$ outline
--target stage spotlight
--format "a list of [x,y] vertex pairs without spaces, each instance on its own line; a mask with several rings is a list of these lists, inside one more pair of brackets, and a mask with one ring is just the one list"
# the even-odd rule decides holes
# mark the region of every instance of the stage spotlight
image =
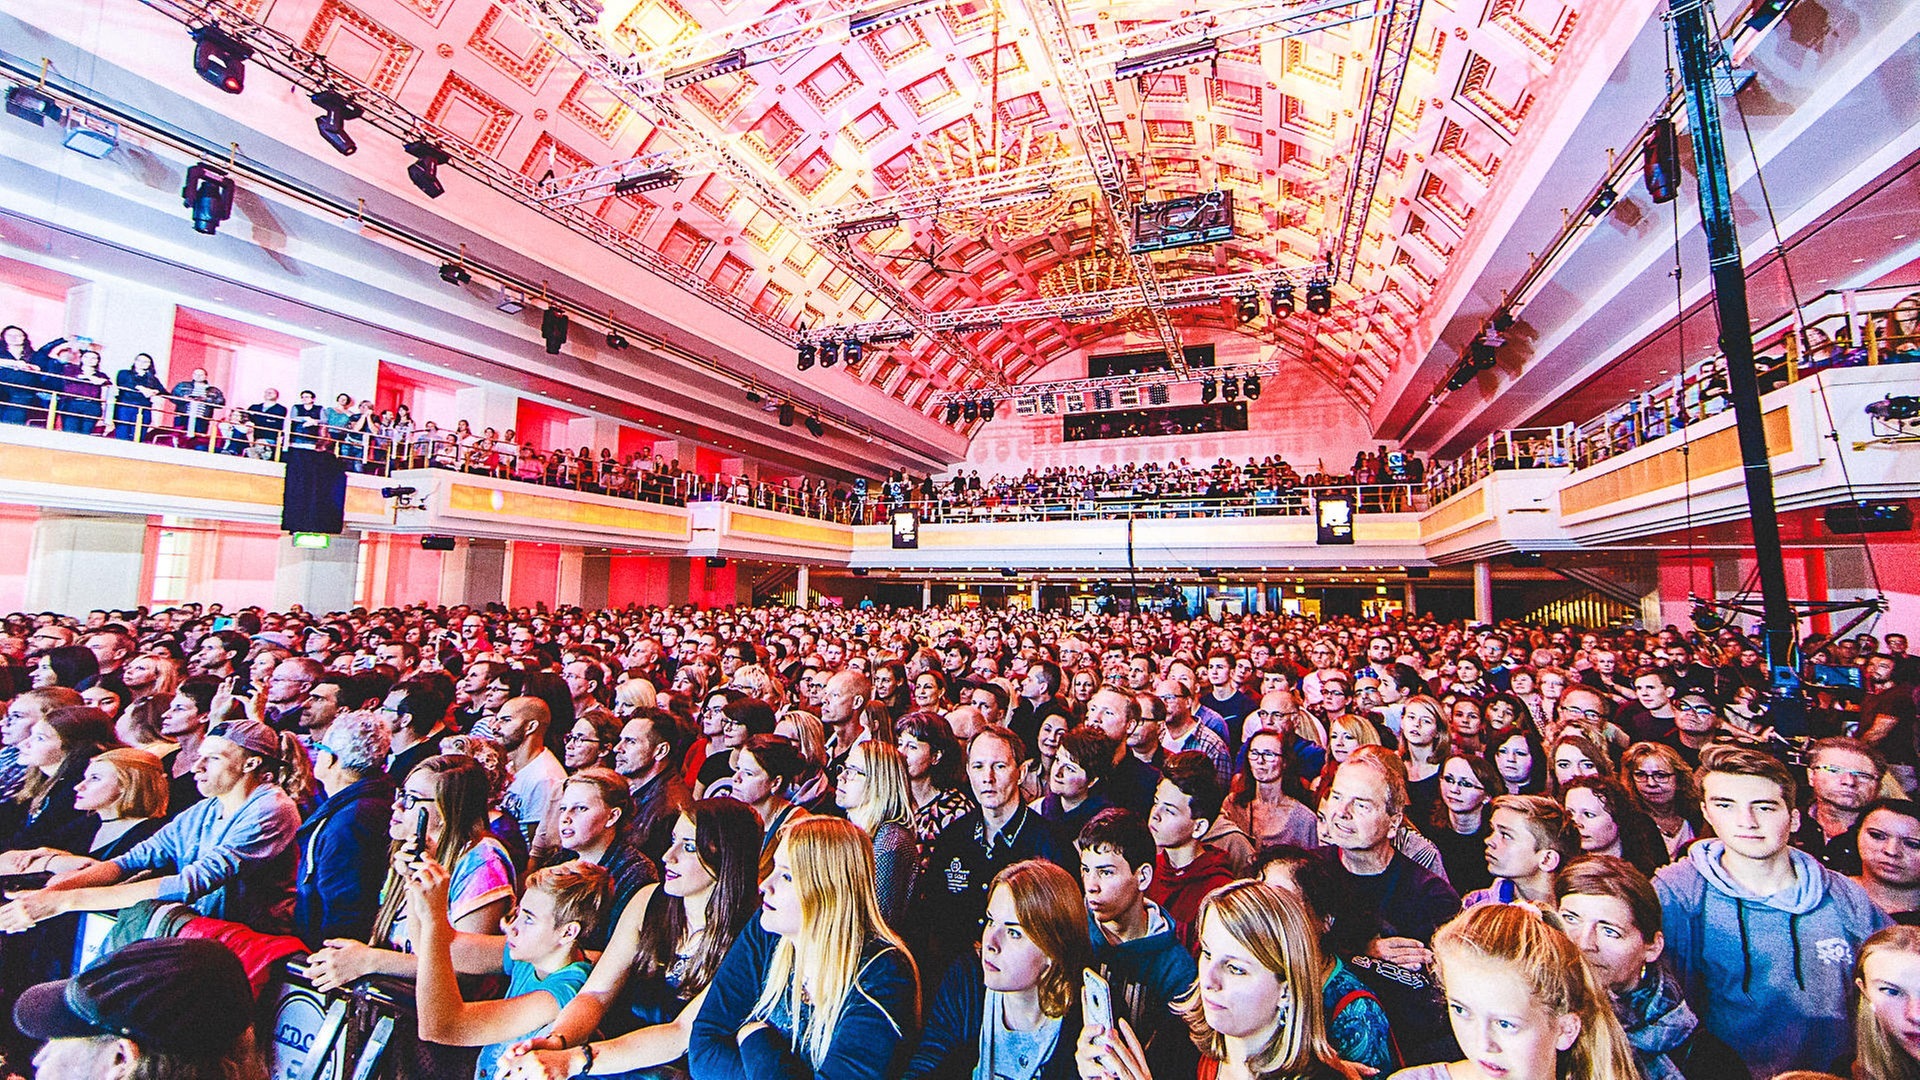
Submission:
[[1214,402],[1218,392],[1218,386],[1215,378],[1210,375],[1202,378],[1200,400],[1202,404]]
[[998,403],[995,399],[989,397],[981,400],[979,409],[980,417],[985,423],[996,419]]
[[1305,305],[1308,312],[1317,315],[1324,315],[1330,313],[1332,306],[1331,284],[1323,279],[1311,281],[1307,286]]
[[1908,395],[1889,395],[1882,400],[1870,403],[1863,409],[1867,414],[1879,420],[1891,422],[1909,421],[1920,417],[1920,396]]
[[1477,373],[1476,367],[1469,361],[1463,359],[1452,371],[1446,384],[1447,391],[1457,391],[1463,389],[1473,381]]
[[235,181],[217,168],[203,163],[192,166],[187,172],[182,194],[184,205],[191,210],[194,231],[206,235],[215,235],[220,224],[231,216],[233,199],[236,187]]
[[545,342],[546,352],[550,355],[559,355],[566,341],[569,328],[569,318],[563,310],[555,306],[546,309],[542,319],[542,335]]
[[48,119],[58,120],[61,115],[60,107],[52,98],[37,88],[25,85],[15,85],[8,89],[5,96],[5,112],[42,127]]
[[1691,620],[1699,631],[1710,634],[1716,633],[1728,625],[1725,619],[1711,606],[1704,601],[1694,600],[1691,612]]
[[1257,318],[1260,313],[1260,304],[1257,294],[1249,293],[1238,296],[1236,300],[1236,312],[1239,322],[1244,323],[1249,322]]
[[1596,219],[1604,216],[1617,200],[1619,193],[1609,184],[1603,185],[1587,209],[1588,216]]
[[458,286],[463,286],[471,282],[471,275],[460,262],[448,262],[441,265],[439,269],[439,277],[449,285]]
[[316,120],[316,126],[323,139],[341,155],[353,155],[357,150],[357,143],[345,127],[347,122],[361,117],[364,110],[344,95],[332,90],[324,90],[311,95],[310,101],[324,111]]
[[205,81],[229,94],[241,94],[245,85],[245,62],[253,55],[253,49],[239,41],[217,25],[209,24],[190,32],[196,43],[194,62],[195,70]]
[[950,426],[957,425],[961,418],[962,405],[958,402],[949,400],[945,405],[945,422]]
[[863,343],[857,338],[848,338],[843,342],[842,352],[845,365],[850,369],[855,367],[861,362],[863,355]]
[[624,351],[630,346],[627,339],[615,329],[609,329],[606,339],[606,343],[609,348],[618,351]]
[[811,369],[815,365],[817,353],[815,345],[810,341],[803,339],[797,344],[797,369],[803,371]]
[[444,193],[444,187],[437,176],[438,167],[450,161],[448,153],[427,140],[414,140],[404,145],[404,151],[416,159],[408,168],[408,175],[413,184],[424,194],[431,198],[437,198]]
[[1489,328],[1478,334],[1470,345],[1470,355],[1473,366],[1479,371],[1492,371],[1498,364],[1498,349],[1505,343],[1503,337]]
[[1233,375],[1227,375],[1222,380],[1221,396],[1224,400],[1230,402],[1237,400],[1240,389],[1239,379]]
[[518,289],[503,285],[501,295],[496,305],[497,310],[507,315],[517,315],[524,310],[526,295]]
[[1095,409],[1101,411],[1110,410],[1113,406],[1114,398],[1113,391],[1109,389],[1101,389],[1095,391],[1093,395]]
[[812,415],[807,418],[805,422],[806,429],[816,438],[821,438],[824,434],[824,426],[818,415]]
[[1256,400],[1260,397],[1262,389],[1260,376],[1256,373],[1249,373],[1243,377],[1242,394],[1248,401]]
[[1269,299],[1273,315],[1281,320],[1287,318],[1295,311],[1295,297],[1293,284],[1288,280],[1282,280],[1270,291]]
[[841,344],[837,339],[824,339],[820,344],[820,367],[825,368],[831,368],[839,361]]
[[1148,386],[1146,397],[1149,405],[1158,406],[1168,405],[1170,398],[1169,387],[1163,383],[1156,383]]
[[103,158],[119,146],[117,123],[95,112],[76,106],[68,110],[66,120],[66,134],[63,142],[66,147],[96,159]]
[[963,417],[966,421],[970,422],[978,420],[980,412],[979,402],[975,399],[970,399],[964,403],[963,412]]

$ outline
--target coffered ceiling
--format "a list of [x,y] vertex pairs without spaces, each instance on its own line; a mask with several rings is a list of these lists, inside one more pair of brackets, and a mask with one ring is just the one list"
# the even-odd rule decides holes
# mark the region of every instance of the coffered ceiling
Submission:
[[[153,0],[150,6],[193,25],[215,19],[303,72],[397,115],[454,154],[454,168],[522,186],[522,201],[565,216],[582,242],[607,247],[780,339],[896,329],[848,375],[931,415],[942,391],[1012,387],[1088,349],[1247,335],[1300,362],[1363,408],[1428,341],[1410,345],[1457,253],[1477,241],[1476,223],[1569,65],[1583,63],[1582,34],[1611,16],[1589,0],[1300,0],[1187,6],[1132,0],[942,0],[874,5],[842,0],[400,0]],[[1130,258],[1131,211],[1140,204],[1220,189],[1232,193],[1234,237],[1222,242]],[[1332,270],[1333,311],[1240,321],[1232,296]],[[1188,45],[1199,57],[1140,78],[1115,78],[1116,70]],[[892,214],[899,223],[862,232],[839,227]],[[536,253],[563,273],[568,251]],[[1081,297],[1105,298],[1090,316]]]

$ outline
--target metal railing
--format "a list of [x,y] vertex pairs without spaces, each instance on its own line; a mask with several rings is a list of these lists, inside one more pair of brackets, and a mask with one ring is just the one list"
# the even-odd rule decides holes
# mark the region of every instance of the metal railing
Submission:
[[1315,503],[1326,497],[1350,498],[1357,513],[1372,514],[1424,511],[1428,496],[1418,484],[1308,484],[1285,488],[1263,488],[1229,494],[1108,492],[1064,495],[1017,493],[1011,497],[985,496],[979,502],[950,498],[894,500],[876,500],[869,504],[869,524],[883,524],[892,510],[913,508],[923,523],[982,523],[1149,518],[1304,516],[1313,514]]

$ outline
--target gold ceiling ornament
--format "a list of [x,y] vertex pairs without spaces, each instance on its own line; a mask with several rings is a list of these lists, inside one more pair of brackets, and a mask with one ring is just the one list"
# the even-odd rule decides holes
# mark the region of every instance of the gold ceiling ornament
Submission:
[[[1014,185],[1019,190],[1000,198],[988,197],[975,200],[972,205],[942,208],[937,213],[942,227],[956,234],[1003,244],[1023,241],[1050,233],[1068,215],[1076,192],[1048,185],[1045,178],[1052,165],[1065,164],[1073,150],[1054,132],[1035,132],[1032,126],[1000,132],[998,144],[943,134],[920,142],[909,175],[906,189],[960,191],[990,185],[997,189]],[[1031,179],[1031,183],[1012,181],[1013,176]]]

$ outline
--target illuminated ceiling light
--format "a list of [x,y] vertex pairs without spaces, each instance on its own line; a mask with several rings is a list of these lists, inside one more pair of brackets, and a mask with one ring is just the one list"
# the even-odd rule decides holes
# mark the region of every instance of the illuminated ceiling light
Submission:
[[1251,293],[1245,293],[1236,298],[1236,312],[1239,322],[1244,323],[1249,322],[1258,317],[1260,313],[1260,306],[1257,294]]
[[215,235],[220,224],[231,216],[233,198],[236,187],[235,181],[218,168],[203,163],[192,166],[187,172],[182,194],[184,205],[191,210],[193,227],[196,232],[206,235]]
[[749,65],[744,49],[737,48],[719,56],[669,70],[662,80],[666,89],[674,90],[739,71]]
[[509,286],[503,286],[501,298],[496,305],[498,311],[510,315],[516,315],[524,311],[525,301],[525,294],[519,290]]
[[962,407],[960,402],[951,400],[946,403],[946,423],[950,426],[957,425],[961,419]]
[[946,0],[898,0],[894,3],[877,5],[851,16],[849,22],[849,37],[858,37],[879,31],[912,19],[944,4]]
[[66,134],[63,141],[66,147],[96,159],[103,158],[118,147],[118,126],[116,122],[89,110],[77,106],[68,110],[66,121]]
[[834,227],[834,235],[840,239],[872,232],[888,230],[898,226],[901,220],[899,213],[888,213],[838,224]]
[[1116,66],[1114,77],[1116,81],[1139,78],[1179,68],[1214,62],[1219,58],[1218,44],[1210,37],[1176,44],[1135,56],[1123,57]]
[[649,171],[620,179],[613,185],[613,193],[617,196],[625,196],[678,185],[682,177],[673,169],[668,168]]
[[345,127],[347,122],[363,116],[363,109],[344,95],[332,90],[323,90],[312,95],[309,100],[324,111],[315,121],[319,133],[328,144],[340,154],[349,156],[357,152],[357,144]]
[[545,344],[546,352],[550,355],[558,355],[566,342],[569,326],[569,319],[565,312],[557,306],[546,308],[542,320],[542,334]]
[[1326,315],[1331,311],[1332,305],[1331,284],[1323,279],[1317,279],[1307,284],[1305,304],[1307,311],[1315,315]]
[[964,403],[963,412],[963,416],[965,420],[971,422],[979,419],[980,411],[980,406],[977,399],[970,399]]
[[1170,394],[1167,385],[1163,383],[1154,383],[1147,388],[1147,397],[1149,405],[1163,406],[1169,403]]
[[1222,381],[1221,396],[1225,401],[1232,402],[1238,398],[1240,389],[1239,379],[1233,375],[1226,375]]
[[1270,292],[1269,297],[1272,313],[1276,318],[1285,319],[1292,315],[1295,309],[1295,291],[1292,282],[1288,280],[1281,280]]
[[448,153],[427,140],[414,140],[404,145],[403,150],[416,159],[407,169],[410,181],[424,194],[431,198],[437,198],[444,193],[444,187],[437,175],[438,167],[450,161]]
[[863,349],[862,342],[857,338],[849,338],[844,340],[842,347],[843,360],[849,369],[856,367],[861,362],[863,355]]
[[25,85],[16,85],[7,90],[5,100],[6,112],[41,127],[47,119],[60,119],[61,111],[57,103],[49,96],[37,88]]
[[1260,397],[1262,389],[1261,379],[1258,373],[1248,373],[1242,379],[1242,394],[1248,401],[1256,400]]
[[1474,364],[1468,359],[1463,357],[1450,374],[1445,388],[1450,391],[1457,391],[1463,389],[1473,381],[1478,371]]
[[979,414],[982,422],[989,422],[996,419],[998,403],[993,397],[982,398],[979,407]]
[[194,59],[195,70],[205,81],[229,94],[240,94],[245,88],[245,63],[253,54],[253,49],[238,40],[215,24],[209,24],[190,32],[196,43]]
[[618,351],[624,351],[630,346],[627,339],[615,329],[609,328],[606,338],[606,343],[609,348]]
[[797,369],[803,371],[811,369],[815,365],[817,353],[815,346],[812,342],[802,339],[797,346]]
[[820,367],[829,368],[835,365],[840,359],[841,343],[836,339],[829,338],[822,341],[819,346],[820,356]]

